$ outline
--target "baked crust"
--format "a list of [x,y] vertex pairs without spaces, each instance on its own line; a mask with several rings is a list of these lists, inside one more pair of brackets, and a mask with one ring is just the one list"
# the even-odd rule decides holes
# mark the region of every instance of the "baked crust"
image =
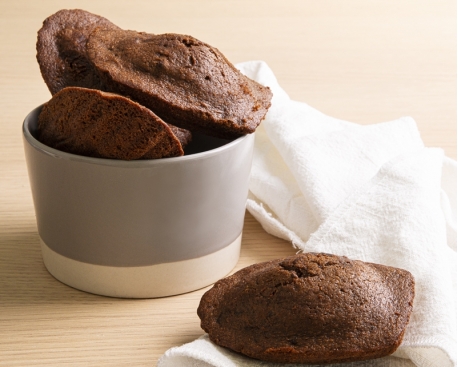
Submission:
[[401,343],[413,307],[414,291],[414,279],[410,273],[401,269],[349,259],[345,257],[319,253],[306,253],[286,258],[253,265],[217,282],[202,298],[198,310],[202,328],[208,333],[211,340],[217,344],[257,359],[274,362],[321,364],[356,361],[382,357],[393,353]]
[[[73,86],[102,90],[108,90],[102,84],[98,73],[88,59],[86,46],[90,35],[95,29],[120,30],[120,28],[105,18],[80,9],[69,10],[63,9],[44,20],[42,28],[38,31],[37,48],[37,58],[42,76],[52,95],[66,87]],[[190,131],[168,124],[172,131],[180,141],[183,147],[191,141],[192,136]]]
[[49,102],[44,105],[38,120],[37,139],[43,143],[56,149],[67,152],[86,156],[126,160],[141,159],[150,159],[179,156],[184,154],[181,144],[166,123],[145,107],[122,96],[91,89],[76,87],[68,87],[55,94]]
[[[272,94],[269,88],[263,86],[241,74],[217,49],[190,36],[174,34],[155,35],[132,31],[123,30],[103,17],[79,9],[61,10],[47,18],[38,33],[37,48],[37,58],[42,75],[52,95],[66,87],[77,86],[121,94],[146,106],[168,123],[177,127],[222,138],[231,139],[253,132],[264,118],[271,103]],[[192,134],[183,130],[177,130],[172,127],[184,146]]]
[[260,85],[242,74],[215,48],[188,35],[170,34],[155,35],[132,31],[99,29],[90,35],[87,45],[88,57],[98,72],[106,90],[128,96],[154,111],[166,121],[180,127],[223,138],[232,138],[254,132],[264,117],[270,105],[272,94],[269,88]]
[[64,9],[57,12],[44,20],[42,28],[38,31],[37,46],[37,58],[42,76],[52,95],[69,86],[77,86],[96,89],[100,89],[100,82],[97,74],[92,68],[86,54],[86,44],[90,33],[96,28],[109,29],[120,29],[118,27],[105,18],[79,9]]

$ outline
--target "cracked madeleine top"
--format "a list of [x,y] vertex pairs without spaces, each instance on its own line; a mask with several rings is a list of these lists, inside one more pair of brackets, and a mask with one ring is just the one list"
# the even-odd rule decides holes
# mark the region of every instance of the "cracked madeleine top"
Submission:
[[254,358],[273,362],[296,363],[336,363],[376,358],[393,353],[400,344],[411,313],[414,295],[414,280],[410,273],[401,269],[359,261],[354,261],[344,257],[320,253],[306,253],[287,258],[253,265],[217,282],[202,298],[198,311],[202,327],[215,343]]
[[272,95],[270,89],[259,84],[240,73],[217,49],[190,36],[175,34],[154,35],[135,31],[96,29],[90,36],[87,45],[88,56],[103,83],[106,90],[126,95],[151,109],[167,122],[183,128],[225,138],[231,138],[254,132],[269,108]]

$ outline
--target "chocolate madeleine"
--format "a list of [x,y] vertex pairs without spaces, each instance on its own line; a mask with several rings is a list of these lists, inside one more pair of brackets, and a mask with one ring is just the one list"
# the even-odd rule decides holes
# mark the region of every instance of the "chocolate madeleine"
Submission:
[[91,89],[76,87],[68,87],[55,94],[49,102],[44,105],[38,120],[37,139],[43,143],[56,149],[71,153],[85,156],[129,160],[145,158],[149,159],[179,156],[183,155],[183,150],[179,141],[172,132],[168,125],[148,109],[122,96]]
[[211,340],[217,344],[254,358],[271,362],[322,364],[365,360],[382,357],[393,353],[401,343],[412,309],[414,294],[414,279],[410,273],[401,269],[349,259],[345,257],[321,253],[306,253],[286,258],[253,265],[243,269],[233,275],[219,281],[202,297],[198,310],[202,328],[208,333]]
[[86,54],[86,45],[89,35],[95,28],[110,29],[120,29],[106,18],[78,9],[69,10],[65,9],[59,11],[44,20],[42,28],[38,31],[37,48],[37,58],[42,76],[50,91],[53,95],[65,87],[72,86],[77,86],[97,89],[101,89],[98,75],[92,68]]
[[94,68],[99,74],[104,90],[125,95],[149,108],[167,122],[186,129],[224,138],[233,138],[253,132],[264,117],[270,105],[272,94],[269,88],[262,86],[241,74],[218,50],[190,36],[174,34],[153,35],[139,32],[98,28],[92,32],[87,43],[87,54]]
[[[120,28],[104,18],[80,9],[67,10],[63,9],[45,19],[38,33],[37,46],[37,58],[44,81],[53,95],[65,87],[76,86],[101,90],[107,89],[101,84],[98,72],[94,69],[87,56],[86,46],[90,33],[97,28],[121,30]],[[168,124],[172,131],[180,141],[183,147],[191,140],[191,133],[187,130]]]

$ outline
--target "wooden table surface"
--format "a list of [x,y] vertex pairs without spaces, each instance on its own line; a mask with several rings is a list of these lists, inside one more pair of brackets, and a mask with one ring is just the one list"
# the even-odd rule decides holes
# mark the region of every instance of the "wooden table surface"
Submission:
[[[106,17],[122,28],[157,33],[169,32],[190,34],[218,48],[234,63],[256,59],[267,61],[280,83],[293,99],[303,101],[329,115],[363,124],[377,123],[407,115],[414,116],[426,146],[442,147],[448,156],[456,159],[456,2],[451,0],[369,1],[309,0],[259,1],[246,0],[92,1],[43,0],[39,1],[0,1],[0,150],[0,366],[154,366],[158,358],[170,347],[194,340],[202,334],[195,310],[205,289],[174,297],[145,300],[116,299],[87,294],[61,284],[47,272],[42,262],[33,206],[22,146],[21,123],[30,110],[49,99],[50,95],[41,77],[35,57],[36,33],[45,18],[62,8],[81,8]],[[261,261],[289,255],[295,252],[290,244],[266,234],[258,223],[247,213],[244,229],[241,258],[236,269]]]

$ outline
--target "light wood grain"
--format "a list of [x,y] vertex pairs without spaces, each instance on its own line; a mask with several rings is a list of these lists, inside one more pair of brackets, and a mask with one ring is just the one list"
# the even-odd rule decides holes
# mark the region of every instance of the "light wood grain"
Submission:
[[[0,166],[0,366],[153,366],[160,355],[172,346],[191,341],[202,334],[196,309],[204,289],[180,296],[150,300],[122,300],[86,294],[63,285],[46,272],[41,259],[33,206],[22,147],[21,122],[30,110],[49,99],[50,95],[41,77],[35,58],[36,33],[44,19],[61,8],[82,8],[108,18],[121,27],[154,33],[174,32],[190,34],[217,47],[234,63],[254,59],[265,60],[273,70],[282,86],[293,99],[305,102],[329,115],[363,124],[386,121],[407,115],[414,116],[426,146],[442,147],[448,156],[456,159],[456,1],[365,1],[248,0],[90,1],[47,0],[37,1],[0,1]],[[253,217],[247,214],[243,233],[242,254],[236,270],[249,264],[296,253],[291,245],[265,233]]]

